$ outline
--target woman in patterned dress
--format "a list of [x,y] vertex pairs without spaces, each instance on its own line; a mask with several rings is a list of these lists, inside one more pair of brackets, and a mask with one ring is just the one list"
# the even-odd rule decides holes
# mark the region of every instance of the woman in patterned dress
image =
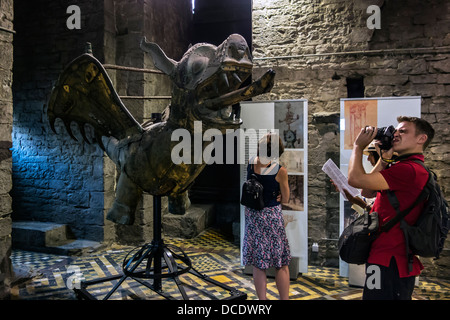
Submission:
[[[265,207],[261,210],[256,210],[245,207],[245,230],[243,246],[243,259],[244,265],[252,265],[254,282],[257,295],[260,300],[267,300],[266,293],[267,283],[266,270],[271,267],[275,267],[276,272],[275,277],[276,284],[281,300],[289,300],[289,271],[288,266],[291,258],[289,245],[284,225],[281,202],[285,203],[289,202],[289,190],[287,170],[275,162],[284,151],[283,143],[277,134],[267,134],[258,143],[258,150],[257,157],[250,159],[247,171],[247,175],[255,173],[264,188],[264,201]],[[278,151],[271,152],[272,141],[278,144]],[[267,150],[266,154],[259,152]]]

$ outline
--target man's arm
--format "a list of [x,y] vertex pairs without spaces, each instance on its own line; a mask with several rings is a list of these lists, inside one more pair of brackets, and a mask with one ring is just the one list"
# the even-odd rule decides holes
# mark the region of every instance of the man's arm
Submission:
[[379,162],[371,173],[366,173],[362,164],[363,149],[376,137],[377,128],[367,127],[362,129],[355,141],[349,163],[348,176],[348,181],[351,186],[365,190],[367,195],[369,192],[372,196],[374,190],[385,190],[389,189],[389,186],[384,178],[379,171],[383,170],[383,165],[382,161]]
[[[373,174],[371,173],[379,172],[383,170],[387,167],[387,163],[383,161],[381,157],[380,158],[379,160],[371,171],[370,173]],[[364,187],[361,191],[361,195],[366,198],[372,198],[376,196],[376,193],[380,190],[373,190],[365,188]]]

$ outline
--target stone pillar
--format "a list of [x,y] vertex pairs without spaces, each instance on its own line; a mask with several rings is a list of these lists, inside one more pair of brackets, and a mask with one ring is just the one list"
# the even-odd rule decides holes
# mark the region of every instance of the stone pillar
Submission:
[[[139,46],[142,37],[146,36],[147,40],[157,43],[171,59],[179,60],[190,44],[190,36],[189,32],[192,16],[191,4],[189,0],[145,1],[132,2],[124,0],[107,0],[114,2],[114,15],[109,14],[109,6],[105,7],[106,18],[105,25],[112,25],[109,21],[114,19],[115,40],[115,53],[114,60],[108,63],[137,68],[155,69],[152,59]],[[172,88],[171,81],[167,75],[119,70],[114,73],[114,84],[119,96],[129,98],[122,98],[123,103],[138,122],[142,123],[151,119],[152,113],[161,113],[170,103],[170,98],[147,98],[151,97],[170,97]],[[135,222],[133,226],[113,225],[115,241],[128,244],[137,244],[150,241],[153,236],[153,196],[144,193],[142,200],[138,206]],[[118,178],[118,173],[114,171],[114,166],[109,159],[105,159],[105,212],[109,209],[113,200],[115,179]],[[167,214],[167,198],[162,198],[162,212]],[[111,225],[106,221],[105,226],[109,230]],[[105,230],[105,236],[112,233]],[[105,32],[108,36],[108,28]]]
[[13,54],[13,0],[9,1],[0,1],[0,300],[9,297],[10,293],[11,278],[13,273],[10,257],[11,253],[11,231],[12,227],[11,212],[12,212],[11,199],[9,192],[12,187],[12,161],[11,157],[12,137],[11,139],[13,105],[12,100],[12,76]]

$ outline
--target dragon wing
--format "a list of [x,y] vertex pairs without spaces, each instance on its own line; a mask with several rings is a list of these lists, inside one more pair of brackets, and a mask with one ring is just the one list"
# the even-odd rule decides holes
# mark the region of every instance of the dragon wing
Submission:
[[110,79],[101,63],[90,54],[84,54],[71,62],[61,74],[52,91],[48,107],[47,113],[51,128],[56,133],[54,125],[56,118],[60,118],[63,122],[69,134],[73,139],[77,140],[71,131],[70,124],[75,121],[80,128],[80,132],[84,140],[89,143],[84,128],[87,123],[94,127],[96,142],[104,149],[101,139],[102,136],[112,136],[119,140],[131,135],[142,133],[143,129],[130,113],[121,101],[114,88]]

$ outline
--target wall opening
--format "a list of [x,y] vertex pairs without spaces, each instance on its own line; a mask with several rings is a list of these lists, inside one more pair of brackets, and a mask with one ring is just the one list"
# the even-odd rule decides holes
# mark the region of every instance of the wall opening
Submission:
[[361,77],[347,77],[346,79],[347,93],[347,97],[350,98],[359,98],[364,97],[365,93],[364,80],[364,76],[359,76]]

